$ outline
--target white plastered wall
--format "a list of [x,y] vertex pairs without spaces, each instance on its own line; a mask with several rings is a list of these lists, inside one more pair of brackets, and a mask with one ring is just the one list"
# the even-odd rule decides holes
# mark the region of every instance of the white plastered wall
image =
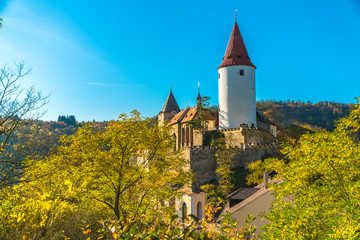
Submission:
[[[255,68],[250,66],[229,66],[218,69],[219,77],[219,125],[220,129],[238,127],[242,124],[246,124],[251,127],[252,123],[256,128],[256,107],[255,84]],[[244,76],[240,76],[240,70],[244,70]]]
[[200,194],[188,194],[184,193],[180,199],[176,199],[175,204],[175,210],[180,219],[183,218],[181,208],[182,210],[183,203],[185,203],[187,207],[187,215],[192,214],[195,216],[199,216],[198,213],[198,203],[201,202],[201,215],[200,213],[201,218],[205,216],[205,193],[203,192],[198,193]]

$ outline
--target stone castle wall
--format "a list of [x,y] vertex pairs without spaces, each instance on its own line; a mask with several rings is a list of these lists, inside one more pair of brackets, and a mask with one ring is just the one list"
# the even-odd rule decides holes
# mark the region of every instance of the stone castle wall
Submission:
[[[216,171],[217,163],[215,155],[217,149],[214,147],[188,147],[183,149],[183,154],[184,158],[190,162],[190,168],[195,175],[194,183],[198,187],[207,183],[214,179],[218,178],[215,172]],[[260,159],[264,156],[270,156],[275,154],[277,149],[277,144],[258,145],[260,144],[240,144],[239,146],[235,147],[236,153],[233,159],[232,164],[232,168],[239,167],[246,167],[249,163]]]
[[277,140],[274,138],[270,138],[266,135],[270,135],[270,134],[263,130],[256,128],[250,128],[246,126],[242,126],[240,127],[225,129],[220,130],[225,136],[226,142],[228,146],[236,147],[240,147],[242,143],[243,144],[269,144],[274,142]]

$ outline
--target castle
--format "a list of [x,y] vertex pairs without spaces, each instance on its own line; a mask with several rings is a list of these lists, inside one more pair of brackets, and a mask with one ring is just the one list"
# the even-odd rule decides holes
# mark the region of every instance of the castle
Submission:
[[[248,163],[255,161],[266,155],[271,155],[275,153],[277,147],[276,126],[261,113],[256,111],[255,74],[256,67],[251,61],[242,38],[237,22],[235,21],[222,63],[218,68],[218,81],[219,109],[217,113],[201,112],[201,100],[200,91],[197,97],[197,107],[180,109],[171,90],[165,103],[158,116],[159,124],[168,123],[171,127],[171,134],[175,137],[176,149],[183,148],[183,157],[189,161],[189,167],[195,175],[192,189],[184,192],[182,199],[177,200],[175,207],[180,217],[191,213],[200,218],[204,216],[205,194],[200,190],[200,186],[209,182],[217,177],[215,172],[217,164],[215,155],[216,147],[210,146],[205,141],[206,136],[214,130],[224,135],[226,143],[237,150],[232,162],[232,167],[246,167]],[[207,123],[204,128],[196,128],[190,123],[200,118]]]

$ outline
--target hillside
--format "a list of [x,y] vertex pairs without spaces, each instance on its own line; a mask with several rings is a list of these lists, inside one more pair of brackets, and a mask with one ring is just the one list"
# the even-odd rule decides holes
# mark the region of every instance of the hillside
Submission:
[[[277,125],[279,138],[282,140],[286,140],[289,138],[297,138],[305,132],[324,129],[330,131],[334,130],[334,124],[336,120],[349,114],[352,104],[346,104],[334,102],[319,102],[314,104],[309,102],[280,101],[270,100],[257,101],[257,110],[263,112],[270,121]],[[87,124],[90,123],[92,127],[99,130],[104,128],[108,122],[77,122],[74,116],[59,116],[58,121],[36,121],[34,120],[25,122],[25,128],[32,128],[42,132],[39,136],[41,139],[48,144],[43,144],[43,148],[49,150],[58,147],[60,137],[64,135],[70,135],[76,132],[78,128]],[[157,119],[157,115],[152,118],[152,123],[155,124]]]
[[279,138],[282,140],[286,140],[289,138],[297,138],[305,132],[316,130],[324,130],[331,131],[335,129],[334,125],[337,120],[348,115],[350,112],[352,104],[347,104],[335,102],[330,102],[324,101],[316,103],[296,101],[296,102],[288,100],[286,101],[263,100],[257,102],[257,110],[263,112],[268,119],[277,125]]

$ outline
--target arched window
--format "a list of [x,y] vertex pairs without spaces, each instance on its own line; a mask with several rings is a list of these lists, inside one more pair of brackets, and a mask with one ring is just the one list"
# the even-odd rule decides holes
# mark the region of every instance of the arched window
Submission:
[[203,217],[202,214],[202,203],[199,201],[197,204],[197,217],[200,221]]
[[182,214],[181,215],[183,221],[186,217],[187,215],[187,208],[186,203],[183,203],[181,206],[181,210],[180,208]]

